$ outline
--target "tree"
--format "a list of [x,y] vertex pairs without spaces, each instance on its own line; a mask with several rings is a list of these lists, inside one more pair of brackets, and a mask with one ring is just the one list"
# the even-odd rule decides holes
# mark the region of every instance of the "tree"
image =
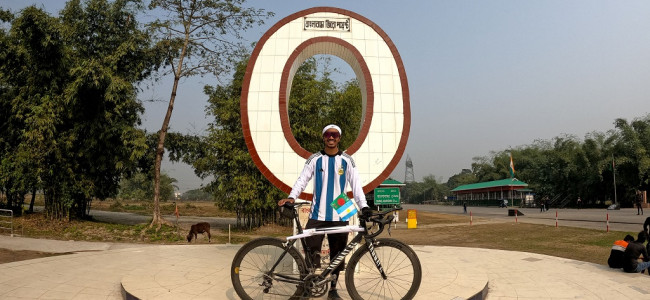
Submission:
[[[477,177],[477,182],[481,182],[499,180],[505,178],[502,174],[503,173],[495,163],[495,159],[498,155],[494,152],[491,153],[492,157],[491,158],[486,156],[473,158],[472,169],[473,174]],[[508,172],[504,170],[503,171]]]
[[42,188],[45,196],[45,212],[51,218],[84,217],[90,201],[95,198],[101,199],[116,195],[122,173],[132,167],[139,156],[143,155],[146,149],[144,132],[136,129],[142,108],[136,97],[137,93],[136,84],[148,76],[157,64],[157,56],[146,34],[140,30],[134,16],[139,7],[131,1],[123,0],[111,2],[104,0],[76,1],[67,3],[59,18],[54,18],[34,7],[28,7],[13,21],[9,35],[3,35],[3,44],[9,45],[9,51],[3,52],[4,62],[1,70],[3,81],[2,107],[10,107],[8,125],[1,129],[8,134],[2,142],[3,171],[2,178],[3,189],[14,191]]
[[[153,182],[148,174],[141,173],[137,173],[129,178],[123,178],[120,183],[120,192],[119,190],[118,198],[126,200],[147,201],[153,201]],[[160,197],[162,201],[172,200],[174,197],[174,192],[177,188],[176,184],[177,180],[163,173],[161,176],[161,190]]]
[[[615,128],[606,132],[593,132],[586,134],[584,140],[570,135],[561,135],[548,140],[537,140],[530,145],[520,146],[514,149],[498,151],[491,151],[489,156],[475,157],[472,166],[472,171],[467,170],[453,176],[446,182],[449,189],[464,184],[502,179],[508,177],[507,165],[511,154],[514,160],[517,178],[528,183],[538,199],[548,197],[551,201],[551,205],[558,207],[576,204],[576,200],[579,196],[586,205],[602,207],[611,203],[616,197],[622,206],[632,206],[635,192],[639,190],[648,190],[650,177],[650,114],[630,122],[619,118],[614,121]],[[407,188],[417,201],[426,190],[424,183],[407,184]]]
[[476,175],[474,175],[470,169],[464,169],[459,173],[454,175],[449,178],[446,184],[448,189],[452,190],[459,186],[469,184],[476,183],[477,181]]
[[321,137],[323,128],[329,124],[338,124],[343,132],[340,144],[341,149],[345,149],[353,143],[359,133],[362,117],[362,106],[361,93],[357,79],[346,82],[339,86],[331,79],[331,62],[328,58],[318,59],[311,57],[301,64],[294,77],[290,95],[288,112],[292,133],[300,145],[310,152],[316,152],[321,150],[323,146]]
[[450,191],[445,184],[438,183],[441,180],[437,180],[434,175],[430,174],[430,175],[423,177],[423,183],[426,189],[426,197],[432,200],[439,201],[443,199],[445,195]]
[[212,195],[204,190],[203,188],[198,188],[200,189],[195,189],[189,190],[183,193],[181,197],[183,200],[196,201],[205,201],[210,200],[212,199]]
[[625,192],[625,198],[632,199],[636,189],[648,190],[650,183],[650,115],[646,115],[645,117],[633,120],[632,123],[620,118],[615,121],[615,126],[618,131],[617,134],[618,139],[614,147],[614,157],[616,164],[617,179],[629,184]]
[[439,183],[440,179],[436,179],[434,175],[431,174],[424,177],[422,182],[412,182],[406,183],[405,190],[404,194],[407,195],[405,199],[405,203],[422,203],[423,201],[434,200],[439,201],[445,198],[443,197],[448,194],[450,190],[446,184]]
[[11,27],[8,32],[2,31],[0,42],[0,55],[2,63],[0,67],[0,104],[3,114],[0,126],[0,149],[1,153],[0,178],[0,185],[7,198],[7,207],[17,210],[23,204],[25,193],[38,187],[38,178],[46,171],[43,167],[43,159],[52,149],[52,135],[54,128],[56,105],[52,104],[61,98],[64,77],[56,75],[64,73],[64,52],[56,19],[49,16],[41,10],[34,7],[27,7],[15,19],[5,11],[2,19],[6,21],[12,20]]
[[160,171],[164,150],[164,144],[176,97],[179,82],[183,78],[198,75],[212,74],[218,76],[229,69],[233,64],[233,58],[242,51],[240,45],[234,41],[241,39],[240,32],[249,28],[256,24],[263,24],[263,19],[272,15],[261,9],[243,8],[243,0],[218,1],[214,0],[191,0],[187,1],[169,0],[152,0],[149,7],[153,10],[157,9],[165,12],[167,18],[154,20],[148,25],[159,41],[159,46],[166,51],[165,62],[170,66],[173,77],[173,83],[167,111],[159,134],[154,167],[154,208],[151,226],[155,225],[159,228],[162,223],[170,223],[162,218],[159,205],[160,193]]
[[68,106],[63,116],[71,121],[67,131],[67,138],[73,146],[67,149],[66,153],[78,153],[75,157],[69,156],[67,161],[75,161],[72,174],[75,186],[80,187],[70,194],[77,214],[83,214],[86,208],[86,202],[94,197],[102,199],[116,195],[119,187],[119,182],[124,170],[134,167],[134,159],[145,154],[146,148],[144,132],[134,127],[140,124],[140,115],[143,111],[142,105],[137,99],[136,84],[149,77],[159,64],[158,52],[152,46],[150,38],[140,27],[136,21],[135,15],[140,8],[135,1],[120,0],[110,3],[106,0],[91,0],[82,4],[80,0],[69,1],[61,14],[64,39],[75,55],[71,57],[70,82],[66,87],[65,98]]

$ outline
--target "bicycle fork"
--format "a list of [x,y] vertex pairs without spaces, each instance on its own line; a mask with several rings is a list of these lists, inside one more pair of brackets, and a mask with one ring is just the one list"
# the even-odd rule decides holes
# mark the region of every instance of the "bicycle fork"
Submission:
[[[358,245],[361,239],[361,235],[357,235],[346,247],[346,248],[339,253],[321,275],[326,278],[335,268],[339,266],[347,255],[352,251],[354,247]],[[375,251],[374,246],[375,238],[366,238],[366,247],[368,247],[369,252],[377,269],[384,280],[386,280],[387,276]]]
[[384,271],[380,261],[375,251],[374,246],[374,239],[369,238],[371,239],[366,239],[366,245],[376,267],[379,272],[384,280],[386,280],[387,276]]

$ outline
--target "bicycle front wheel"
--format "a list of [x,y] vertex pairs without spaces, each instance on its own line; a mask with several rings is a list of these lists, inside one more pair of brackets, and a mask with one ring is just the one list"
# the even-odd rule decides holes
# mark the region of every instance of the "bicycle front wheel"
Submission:
[[345,281],[348,292],[353,299],[412,299],[416,294],[420,286],[422,273],[420,262],[415,252],[407,245],[397,240],[391,239],[377,239],[374,246],[374,250],[387,278],[383,280],[366,245],[356,251],[350,259],[345,273]]
[[[279,262],[280,256],[286,251],[281,240],[274,238],[258,238],[247,243],[238,251],[233,260],[231,271],[231,280],[236,293],[243,299],[287,299],[292,296],[301,296],[303,289],[296,284],[275,279],[281,278],[285,278],[301,279],[307,272],[304,260],[297,250],[293,247],[288,250],[288,252]],[[271,274],[269,271],[278,260],[279,263]]]

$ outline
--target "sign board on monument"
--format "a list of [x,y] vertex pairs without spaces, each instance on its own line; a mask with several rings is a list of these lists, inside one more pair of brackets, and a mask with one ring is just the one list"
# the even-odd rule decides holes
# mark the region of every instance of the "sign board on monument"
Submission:
[[374,205],[390,205],[394,204],[396,205],[400,203],[400,195],[399,188],[394,187],[392,188],[376,188],[374,191]]

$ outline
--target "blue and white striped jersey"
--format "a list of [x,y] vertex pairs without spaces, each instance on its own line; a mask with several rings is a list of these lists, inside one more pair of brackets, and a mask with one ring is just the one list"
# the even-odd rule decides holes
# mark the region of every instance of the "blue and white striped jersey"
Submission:
[[323,151],[313,154],[308,158],[302,172],[293,187],[288,198],[296,199],[306,187],[309,181],[314,177],[314,185],[313,200],[311,208],[310,219],[325,221],[340,221],[339,217],[331,205],[336,197],[346,190],[346,184],[349,183],[356,203],[359,208],[368,207],[356,167],[352,158],[347,154],[340,151],[335,155],[330,156]]

